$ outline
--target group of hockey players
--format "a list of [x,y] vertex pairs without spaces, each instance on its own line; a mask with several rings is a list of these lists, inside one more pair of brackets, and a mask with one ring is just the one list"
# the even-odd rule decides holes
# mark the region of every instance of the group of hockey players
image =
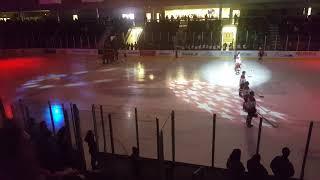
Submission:
[[240,82],[239,87],[240,85],[239,92],[239,96],[243,98],[244,102],[243,103],[243,110],[248,113],[247,114],[246,123],[247,127],[251,128],[252,126],[252,119],[255,117],[257,117],[257,113],[256,104],[255,95],[254,91],[250,89],[249,84],[249,83],[246,79],[246,72],[242,70],[242,74],[240,78]]
[[[243,109],[246,113],[247,112],[246,124],[248,128],[251,128],[252,126],[252,119],[255,117],[257,117],[257,113],[256,104],[255,95],[254,91],[250,89],[249,84],[249,83],[246,79],[246,72],[244,71],[242,71],[239,84],[239,96],[243,98],[244,102],[243,103]],[[240,53],[238,51],[235,56],[235,70],[237,75],[239,73],[236,71],[240,71],[241,65]]]

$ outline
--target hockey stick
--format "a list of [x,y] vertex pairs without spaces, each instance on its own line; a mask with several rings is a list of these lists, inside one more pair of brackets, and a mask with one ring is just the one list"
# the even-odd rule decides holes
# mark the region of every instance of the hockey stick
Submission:
[[[266,118],[260,113],[256,113],[261,117],[269,124],[275,128],[278,128],[279,126],[273,122],[272,122]],[[260,110],[265,112],[267,114],[271,112],[272,111],[267,111],[263,109],[260,105],[257,104],[258,107],[260,107]]]
[[278,128],[279,126],[279,125],[269,120],[259,113],[256,113],[264,120],[274,128]]

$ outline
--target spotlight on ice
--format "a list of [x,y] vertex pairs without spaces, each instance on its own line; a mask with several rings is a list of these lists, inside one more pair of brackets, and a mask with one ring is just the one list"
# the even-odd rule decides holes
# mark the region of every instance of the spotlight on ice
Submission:
[[[229,60],[219,61],[214,61],[210,62],[202,67],[201,70],[201,74],[202,78],[211,84],[219,85],[222,86],[238,88],[239,87],[239,83],[240,75],[236,75],[234,69],[234,62],[231,58],[229,62]],[[242,62],[242,66],[241,71],[246,71],[246,78],[250,83],[250,87],[255,87],[260,85],[268,81],[271,77],[271,71],[266,67],[264,65],[252,60],[245,60],[245,58]]]

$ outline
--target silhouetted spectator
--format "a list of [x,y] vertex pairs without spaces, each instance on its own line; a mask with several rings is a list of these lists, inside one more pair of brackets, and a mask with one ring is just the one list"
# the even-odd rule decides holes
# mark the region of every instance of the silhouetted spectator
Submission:
[[226,50],[228,45],[226,44],[228,43],[224,43],[223,46],[223,50],[225,51]]
[[247,165],[248,173],[249,180],[263,180],[267,177],[268,173],[266,169],[260,162],[261,158],[259,154],[254,154],[252,158],[247,161]]
[[35,157],[33,149],[31,144],[29,140],[25,138],[23,131],[16,126],[11,122],[16,122],[18,121],[13,120],[7,122],[12,124],[6,127],[0,127],[0,140],[1,144],[0,153],[0,180],[40,180],[40,169]]
[[234,16],[234,24],[237,24],[238,22],[238,15],[236,13]]
[[41,121],[43,122],[40,122],[39,127],[39,135],[45,138],[47,138],[51,136],[52,136],[52,134],[50,130],[49,130],[45,121]]
[[68,129],[67,131],[66,127],[62,127],[57,133],[57,144],[60,152],[59,153],[61,154],[62,162],[64,165],[65,166],[72,166],[72,149],[69,135],[68,134]]
[[29,121],[28,133],[30,134],[32,140],[38,136],[39,134],[39,127],[36,123],[34,118],[30,118]]
[[136,179],[137,178],[140,176],[139,161],[140,157],[139,156],[139,149],[135,147],[132,147],[132,152],[131,156],[132,166],[133,173]]
[[239,149],[234,149],[230,155],[227,162],[227,168],[229,172],[230,178],[236,180],[242,179],[245,171],[245,169],[241,161],[241,150]]
[[135,42],[134,47],[135,50],[138,50],[138,47],[137,42]]
[[97,155],[98,153],[97,146],[93,132],[90,130],[88,130],[84,140],[86,141],[84,142],[87,142],[89,148],[89,152],[91,156],[91,165],[93,170],[97,169],[98,167],[98,162]]
[[57,145],[55,140],[47,126],[45,121],[42,121],[39,125],[39,136],[35,138],[35,143],[37,151],[38,159],[39,159],[41,168],[47,169],[48,170],[52,172],[59,171],[63,169],[63,164],[61,155],[59,149],[58,145]]
[[279,179],[284,180],[289,178],[293,176],[295,172],[292,164],[289,160],[288,158],[290,154],[290,152],[289,148],[286,147],[282,149],[282,156],[276,156],[272,161],[270,165],[271,168],[275,176]]
[[130,50],[134,50],[134,44],[132,42],[130,46],[131,47]]

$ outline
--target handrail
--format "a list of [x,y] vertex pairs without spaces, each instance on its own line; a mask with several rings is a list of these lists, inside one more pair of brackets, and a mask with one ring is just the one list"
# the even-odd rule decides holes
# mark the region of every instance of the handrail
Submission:
[[171,112],[170,114],[167,118],[163,123],[161,126],[160,130],[162,131],[163,127],[165,126],[171,115]]
[[199,176],[203,178],[203,172],[205,168],[206,167],[200,167],[194,171],[192,175],[192,179],[195,180],[195,178]]

